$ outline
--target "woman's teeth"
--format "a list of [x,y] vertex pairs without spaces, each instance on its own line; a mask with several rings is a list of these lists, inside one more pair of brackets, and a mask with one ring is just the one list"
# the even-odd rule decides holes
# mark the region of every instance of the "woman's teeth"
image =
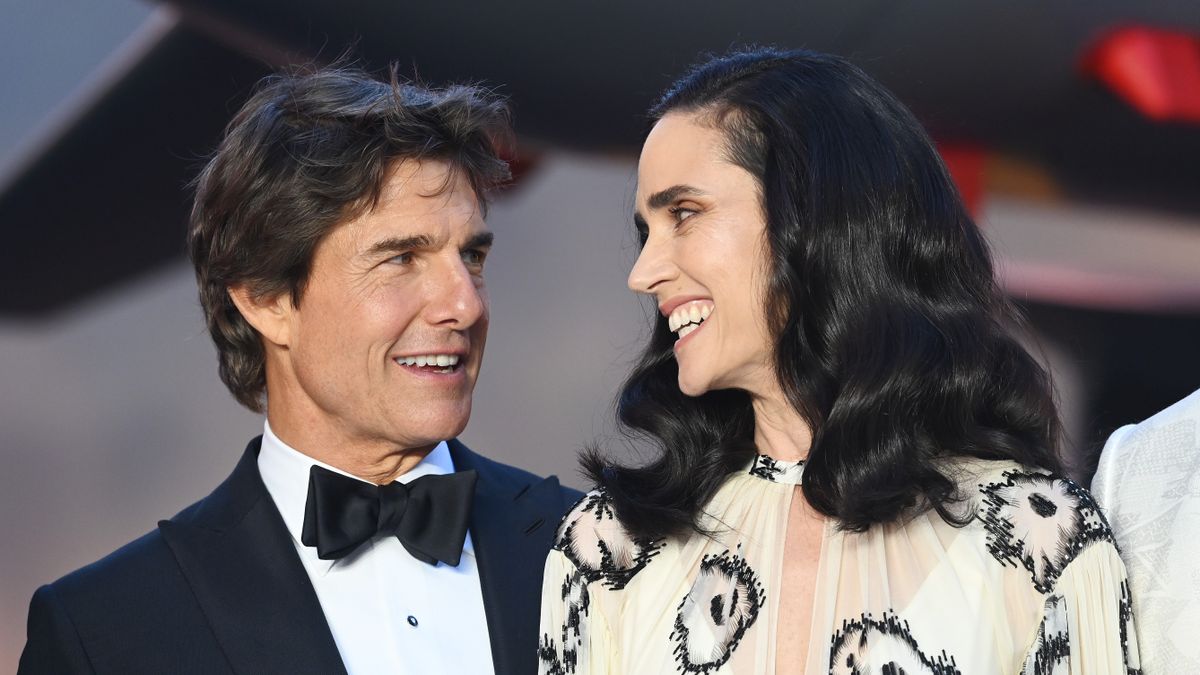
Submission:
[[401,357],[395,359],[397,364],[407,366],[414,367],[430,367],[442,369],[442,372],[450,372],[456,367],[460,359],[459,355],[437,354]]
[[709,317],[713,309],[713,304],[706,302],[695,302],[683,305],[675,309],[668,318],[668,324],[671,331],[678,332],[680,339],[694,330],[705,320]]

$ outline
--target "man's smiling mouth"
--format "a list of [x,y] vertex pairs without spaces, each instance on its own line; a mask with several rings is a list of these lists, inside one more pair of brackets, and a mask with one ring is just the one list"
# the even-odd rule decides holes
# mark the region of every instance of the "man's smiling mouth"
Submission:
[[461,357],[457,354],[427,354],[394,358],[395,362],[402,367],[415,369],[419,372],[427,372],[447,374],[455,372],[459,367]]

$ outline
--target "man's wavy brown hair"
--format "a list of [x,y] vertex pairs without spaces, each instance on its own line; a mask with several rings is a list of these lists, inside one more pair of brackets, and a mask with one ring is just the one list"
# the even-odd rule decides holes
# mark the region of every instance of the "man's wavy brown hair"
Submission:
[[265,351],[259,334],[241,315],[228,294],[232,286],[245,286],[260,299],[290,292],[293,303],[300,303],[316,246],[336,227],[370,210],[376,204],[390,170],[402,160],[441,160],[453,169],[445,187],[464,173],[484,209],[489,191],[510,179],[509,168],[500,155],[511,134],[506,104],[485,89],[462,85],[433,89],[399,81],[393,67],[391,81],[381,81],[358,69],[337,67],[277,75],[264,79],[227,127],[224,139],[194,182],[196,194],[187,237],[207,326],[218,351],[220,377],[239,402],[258,413],[264,410],[266,383]]

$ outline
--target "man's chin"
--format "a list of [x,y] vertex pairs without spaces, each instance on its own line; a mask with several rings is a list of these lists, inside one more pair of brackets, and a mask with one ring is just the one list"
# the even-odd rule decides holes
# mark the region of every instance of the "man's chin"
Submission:
[[422,419],[416,420],[417,426],[414,430],[411,419],[406,426],[415,431],[414,436],[427,439],[428,444],[433,444],[456,437],[463,432],[467,425],[470,410],[469,405],[465,413],[457,411],[451,413],[439,414],[435,411],[430,411],[430,415]]

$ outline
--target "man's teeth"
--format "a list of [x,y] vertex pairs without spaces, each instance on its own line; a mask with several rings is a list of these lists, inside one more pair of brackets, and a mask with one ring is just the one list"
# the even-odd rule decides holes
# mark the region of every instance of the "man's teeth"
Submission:
[[669,329],[674,332],[680,332],[680,337],[687,335],[680,330],[691,325],[695,327],[708,318],[713,309],[713,305],[709,303],[695,302],[677,307],[668,318]]
[[453,367],[457,365],[460,359],[459,355],[453,355],[442,354],[438,355],[426,355],[402,357],[395,359],[397,363],[401,365],[421,367],[431,366],[438,367]]

